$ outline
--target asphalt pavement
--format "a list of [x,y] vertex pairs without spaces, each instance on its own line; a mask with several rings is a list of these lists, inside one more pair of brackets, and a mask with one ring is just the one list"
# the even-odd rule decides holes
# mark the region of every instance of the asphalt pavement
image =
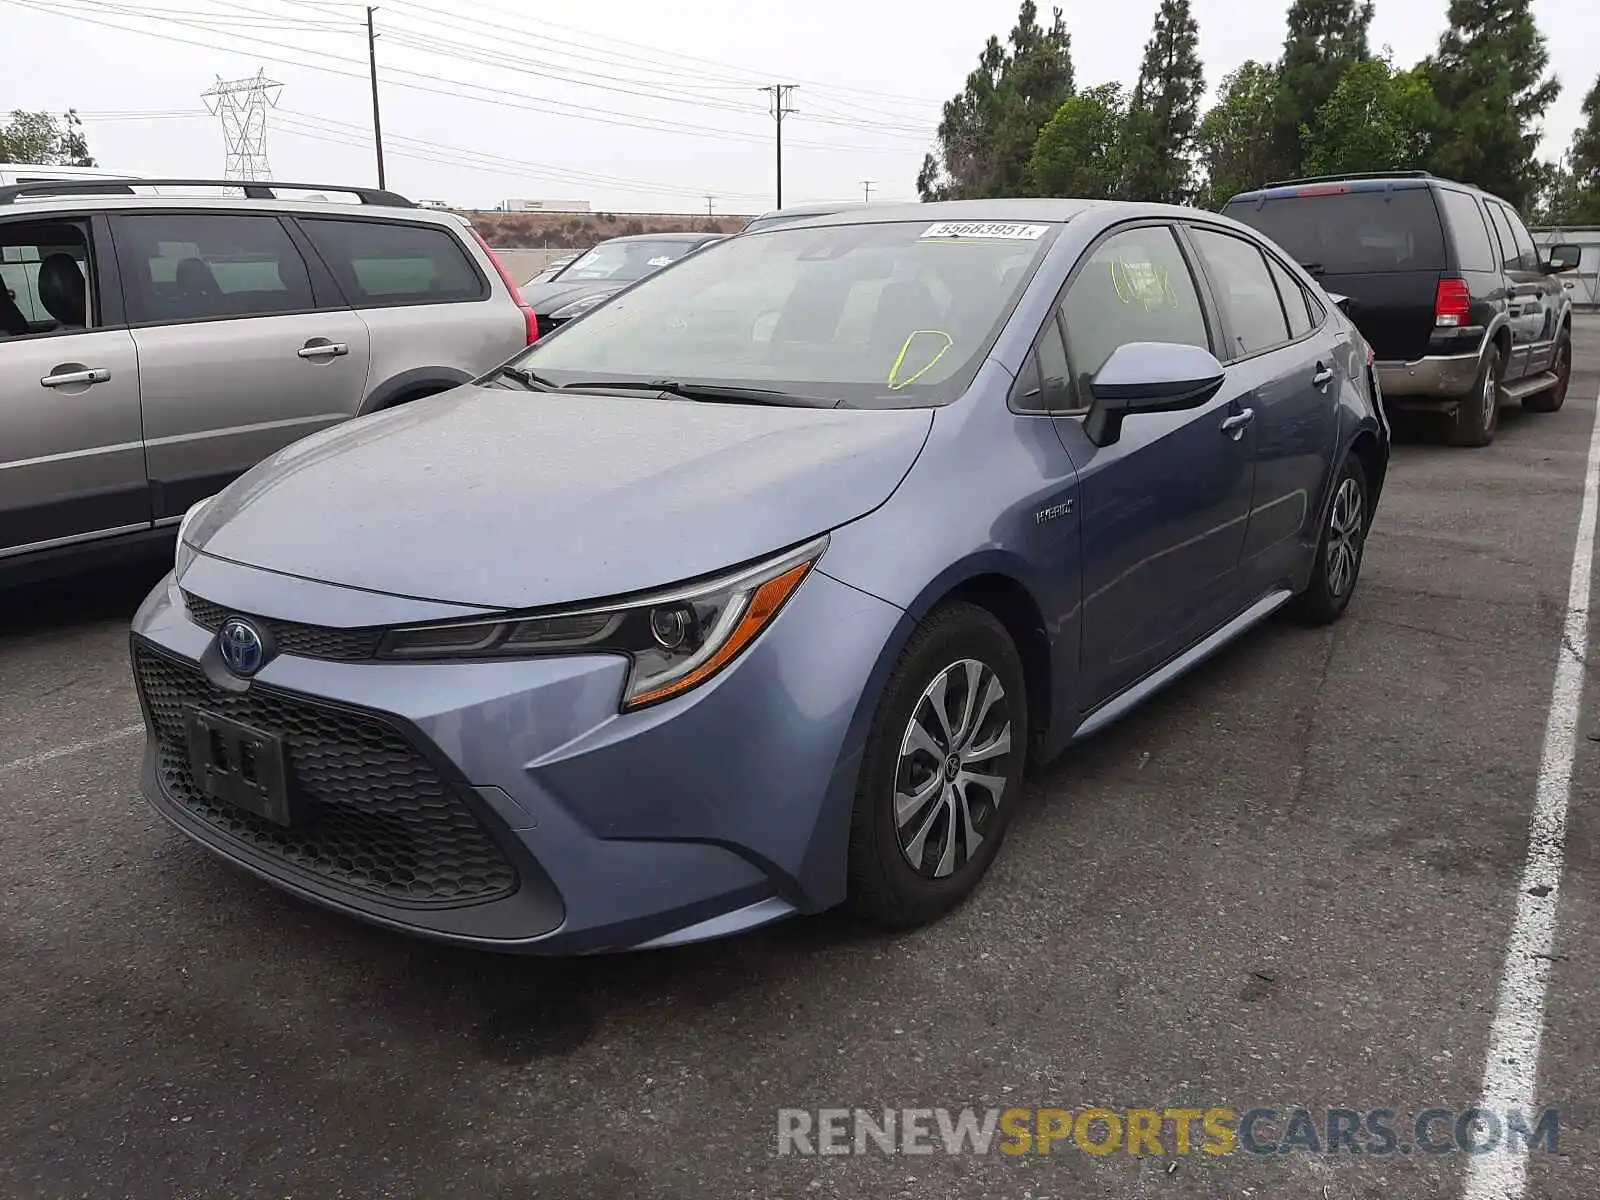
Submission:
[[[1582,318],[1569,402],[1554,416],[1507,410],[1491,448],[1449,449],[1426,423],[1404,422],[1355,600],[1341,623],[1312,632],[1275,620],[1035,779],[993,875],[968,905],[936,927],[891,937],[830,914],[699,947],[575,960],[524,960],[439,948],[327,914],[228,868],[165,827],[138,796],[139,715],[127,668],[126,622],[160,566],[0,597],[0,1195],[7,1197],[426,1197],[711,1200],[722,1197],[1258,1197],[1262,1200],[1459,1197],[1468,1154],[1250,1154],[1088,1153],[1068,1139],[1044,1153],[777,1155],[779,1109],[868,1108],[1254,1109],[1371,1110],[1463,1112],[1477,1101],[1528,841],[1600,381],[1600,319]],[[1589,670],[1583,697],[1536,1102],[1559,1110],[1559,1148],[1530,1156],[1528,1197],[1587,1200],[1600,1194],[1600,675]]]

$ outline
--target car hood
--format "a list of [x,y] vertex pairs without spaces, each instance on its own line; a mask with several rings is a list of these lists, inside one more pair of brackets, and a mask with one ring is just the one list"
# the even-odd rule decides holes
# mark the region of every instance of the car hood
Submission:
[[538,312],[547,314],[562,306],[592,295],[609,295],[621,290],[629,281],[609,281],[603,280],[568,283],[558,279],[548,283],[538,284],[522,291],[523,301]]
[[289,575],[395,595],[496,608],[527,608],[604,598],[687,580],[778,551],[861,516],[887,501],[920,453],[934,417],[931,410],[835,410],[592,395],[562,395],[466,385],[439,396],[330,428],[286,448],[240,477],[193,521],[184,539],[205,554]]

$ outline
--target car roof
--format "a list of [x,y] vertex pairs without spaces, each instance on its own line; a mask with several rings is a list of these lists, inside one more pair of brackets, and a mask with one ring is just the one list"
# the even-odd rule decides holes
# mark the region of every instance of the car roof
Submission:
[[1420,171],[1322,176],[1273,182],[1262,187],[1237,194],[1228,203],[1285,198],[1306,195],[1348,193],[1364,193],[1427,189],[1439,186],[1486,195],[1491,195],[1472,185]]
[[294,213],[310,213],[416,221],[435,224],[471,225],[462,214],[442,210],[309,199],[264,199],[218,196],[147,195],[108,192],[68,194],[39,193],[33,196],[18,196],[4,208],[8,214],[21,215],[35,213],[45,215],[114,209],[131,211],[194,210],[248,211]]
[[725,234],[701,231],[661,232],[624,235],[606,239],[596,244],[605,244],[615,242],[640,242],[663,241],[680,242],[686,240],[710,240],[729,236]]
[[[1062,198],[1017,198],[969,200],[920,203],[862,205],[789,221],[779,228],[785,230],[846,224],[957,221],[1064,223],[1090,210],[1112,210],[1124,216],[1194,217],[1205,214],[1193,208],[1141,202]],[[756,230],[759,235],[777,231]]]

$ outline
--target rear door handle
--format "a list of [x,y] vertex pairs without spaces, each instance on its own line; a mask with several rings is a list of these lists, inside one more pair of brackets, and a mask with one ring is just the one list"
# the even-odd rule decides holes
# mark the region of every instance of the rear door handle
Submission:
[[304,359],[327,358],[349,355],[349,344],[341,343],[325,343],[305,345],[297,351],[298,356]]
[[1220,426],[1221,432],[1228,435],[1231,439],[1237,441],[1242,437],[1244,430],[1253,420],[1254,412],[1252,408],[1244,408],[1239,412],[1224,419]]
[[1316,372],[1313,377],[1312,383],[1320,389],[1333,379],[1334,372],[1331,368],[1319,364]]
[[76,385],[87,385],[108,382],[112,376],[108,368],[82,368],[57,372],[41,378],[40,385],[51,388]]

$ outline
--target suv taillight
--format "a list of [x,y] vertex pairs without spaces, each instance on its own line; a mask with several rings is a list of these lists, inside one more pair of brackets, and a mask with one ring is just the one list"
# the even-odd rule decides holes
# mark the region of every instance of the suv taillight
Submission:
[[492,263],[511,296],[524,315],[526,326],[526,342],[530,345],[537,341],[539,334],[537,317],[534,311],[522,298],[517,284],[481,234],[475,227],[471,227],[471,233],[479,246]]
[[1435,327],[1458,327],[1465,324],[1469,314],[1470,296],[1468,286],[1463,279],[1443,278],[1437,285],[1435,305]]

